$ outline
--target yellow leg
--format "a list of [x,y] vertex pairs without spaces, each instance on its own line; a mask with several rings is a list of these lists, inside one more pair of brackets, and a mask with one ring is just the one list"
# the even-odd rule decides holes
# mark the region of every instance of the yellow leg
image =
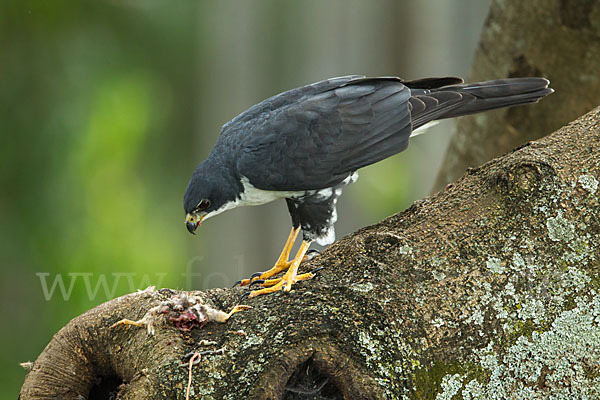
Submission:
[[298,235],[300,231],[300,227],[296,228],[292,227],[291,231],[280,255],[274,266],[269,270],[264,272],[258,276],[248,279],[241,280],[239,283],[242,286],[248,285],[254,280],[259,279],[263,280],[271,277],[284,270],[289,268],[292,262],[288,260],[290,252]]
[[223,321],[218,320],[217,322],[225,322],[234,314],[241,311],[245,310],[252,309],[252,307],[247,305],[236,305],[231,311],[224,316]]
[[147,325],[146,321],[143,319],[136,321],[131,320],[127,319],[123,319],[113,324],[110,328],[113,328],[120,325],[131,325],[141,327],[146,327]]
[[[315,275],[314,273],[308,272],[309,273],[299,274],[301,275],[296,275],[295,280],[295,282],[312,279]],[[280,282],[284,278],[278,278],[274,279],[268,279],[264,281],[264,282],[259,285],[262,287],[269,287],[274,285]]]
[[[279,282],[269,287],[250,292],[249,298],[282,290],[286,291],[290,291],[293,284],[298,281],[297,270],[305,255],[309,248],[311,242],[307,241],[303,241],[294,259],[290,261],[290,267],[284,275],[279,281]],[[302,280],[312,278],[313,273],[301,274]],[[309,278],[308,275],[312,275]]]

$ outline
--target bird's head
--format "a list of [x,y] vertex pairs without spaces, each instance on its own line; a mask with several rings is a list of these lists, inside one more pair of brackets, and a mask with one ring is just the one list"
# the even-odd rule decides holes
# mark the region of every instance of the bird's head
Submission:
[[235,194],[229,193],[234,185],[228,185],[228,181],[223,176],[218,169],[204,161],[196,170],[189,181],[184,197],[184,210],[186,214],[186,219],[185,221],[187,229],[190,233],[194,234],[196,230],[203,220],[225,211],[235,198]]
[[195,174],[190,180],[184,198],[184,209],[186,213],[186,219],[185,221],[187,230],[194,235],[196,228],[201,224],[202,220],[208,217],[209,215],[220,207],[213,194],[213,186],[210,181]]
[[197,204],[189,210],[186,207],[186,228],[190,233],[195,234],[195,231],[202,221],[208,214],[207,210],[211,205],[211,201],[208,199],[201,199]]

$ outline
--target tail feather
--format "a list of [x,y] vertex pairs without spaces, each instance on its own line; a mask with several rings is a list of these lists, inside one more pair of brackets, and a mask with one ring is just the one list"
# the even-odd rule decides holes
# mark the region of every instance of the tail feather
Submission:
[[512,78],[486,81],[474,83],[462,84],[446,86],[433,89],[433,91],[463,91],[474,95],[480,98],[502,97],[512,95],[518,93],[524,93],[533,92],[547,88],[550,82],[547,79],[538,77],[528,77],[524,78]]
[[[513,78],[480,82],[467,84],[459,84],[430,89],[411,88],[411,114],[414,130],[434,120],[449,118],[500,108],[537,102],[541,98],[553,92],[552,88],[548,88],[549,82],[546,78],[531,77],[529,78]],[[432,97],[436,101],[431,101]]]

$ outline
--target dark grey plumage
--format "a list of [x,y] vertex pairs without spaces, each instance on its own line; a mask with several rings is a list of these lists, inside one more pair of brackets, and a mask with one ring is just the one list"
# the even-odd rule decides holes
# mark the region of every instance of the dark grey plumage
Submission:
[[394,77],[367,78],[363,76],[347,76],[323,81],[291,90],[270,98],[252,107],[224,125],[214,148],[207,159],[195,171],[188,186],[184,200],[185,212],[192,213],[200,200],[210,199],[210,207],[204,211],[210,216],[237,205],[259,204],[281,197],[287,199],[294,226],[302,226],[305,239],[310,240],[326,237],[335,220],[335,203],[342,187],[356,170],[382,160],[406,149],[410,137],[414,130],[432,121],[503,107],[535,102],[553,92],[548,87],[549,82],[542,78],[516,78],[464,84],[460,78],[435,78],[407,81]]

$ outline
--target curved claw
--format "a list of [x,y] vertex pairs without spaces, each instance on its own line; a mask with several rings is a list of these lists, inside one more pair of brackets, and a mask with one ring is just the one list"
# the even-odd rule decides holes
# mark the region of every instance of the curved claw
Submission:
[[251,275],[249,279],[245,279],[239,280],[231,287],[234,287],[238,285],[245,286],[249,285],[250,286],[256,282],[257,283],[264,283],[264,280],[259,279],[255,279],[255,278],[259,278],[263,273],[259,272],[256,272]]
[[239,299],[241,300],[249,297],[249,295],[253,292],[249,291],[247,292],[246,292],[239,296],[241,297]]
[[266,281],[263,279],[257,279],[250,282],[249,287],[251,287],[256,284],[262,284]]
[[250,277],[250,281],[252,281],[254,278],[259,277],[262,275],[262,272],[255,272],[257,273],[253,273]]
[[314,270],[310,271],[311,274],[315,274],[321,270],[325,268],[326,267],[320,266],[322,267],[315,268]]

